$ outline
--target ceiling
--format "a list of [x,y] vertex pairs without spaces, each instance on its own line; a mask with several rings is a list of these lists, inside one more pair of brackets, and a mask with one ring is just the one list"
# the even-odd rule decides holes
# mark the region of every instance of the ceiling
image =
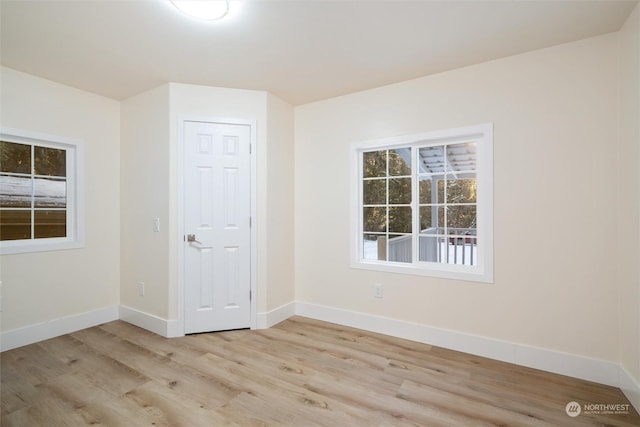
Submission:
[[217,22],[196,21],[177,12],[167,0],[15,0],[0,0],[0,55],[1,65],[119,100],[124,99],[167,82],[174,82],[268,91],[295,105],[346,94],[618,30],[638,2],[631,1],[425,1],[233,0],[229,17]]

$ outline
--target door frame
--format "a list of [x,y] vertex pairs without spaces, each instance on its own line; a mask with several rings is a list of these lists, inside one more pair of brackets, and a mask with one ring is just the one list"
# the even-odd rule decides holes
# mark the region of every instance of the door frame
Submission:
[[177,216],[177,254],[178,258],[176,295],[177,307],[177,324],[174,330],[176,336],[185,336],[185,294],[186,290],[185,277],[185,246],[184,241],[185,231],[185,193],[184,189],[185,183],[184,173],[185,167],[185,137],[184,132],[185,122],[197,122],[217,124],[244,125],[250,127],[250,160],[251,164],[250,169],[251,176],[250,181],[251,188],[250,205],[251,226],[250,231],[250,288],[251,292],[250,311],[250,329],[257,329],[257,222],[257,140],[256,136],[257,128],[256,120],[246,119],[192,116],[179,116],[177,130],[178,134],[177,143],[176,188]]

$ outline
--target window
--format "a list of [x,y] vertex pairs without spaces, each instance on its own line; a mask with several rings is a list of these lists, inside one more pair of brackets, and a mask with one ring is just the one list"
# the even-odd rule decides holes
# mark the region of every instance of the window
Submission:
[[37,135],[21,131],[3,129],[0,134],[0,242],[2,254],[73,248],[82,246],[82,221],[79,185],[79,162],[81,158],[81,147],[78,142],[56,137]]
[[352,267],[485,282],[493,282],[492,254],[493,250],[492,209],[492,124],[357,143],[353,145],[353,187],[355,191],[353,214]]

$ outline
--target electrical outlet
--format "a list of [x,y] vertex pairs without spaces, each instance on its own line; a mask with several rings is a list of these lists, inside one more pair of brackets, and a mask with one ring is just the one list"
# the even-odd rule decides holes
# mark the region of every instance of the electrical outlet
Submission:
[[154,218],[153,231],[156,232],[160,232],[160,218]]
[[139,296],[144,296],[145,294],[145,283],[143,282],[139,282],[138,285],[138,290]]
[[376,283],[374,287],[374,297],[377,298],[383,298],[383,285],[379,283]]

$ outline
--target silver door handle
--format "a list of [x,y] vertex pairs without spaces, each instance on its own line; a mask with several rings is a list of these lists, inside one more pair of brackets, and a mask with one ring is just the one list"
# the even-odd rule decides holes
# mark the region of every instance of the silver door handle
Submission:
[[195,243],[202,244],[200,241],[196,240],[196,238],[195,234],[187,234],[187,242],[191,243]]

